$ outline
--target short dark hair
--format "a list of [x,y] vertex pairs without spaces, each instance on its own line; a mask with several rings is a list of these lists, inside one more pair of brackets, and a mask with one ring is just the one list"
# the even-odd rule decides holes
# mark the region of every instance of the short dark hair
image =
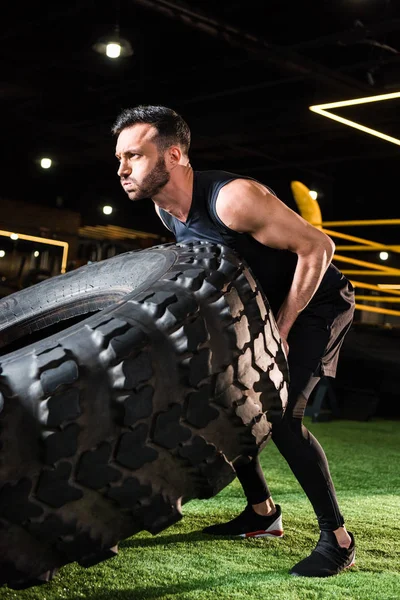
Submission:
[[189,127],[182,117],[172,109],[162,106],[140,105],[135,107],[124,109],[118,116],[113,125],[111,130],[114,135],[118,135],[125,129],[139,123],[151,124],[157,129],[158,133],[154,141],[162,152],[173,144],[179,144],[185,153],[188,154],[191,140],[191,133]]

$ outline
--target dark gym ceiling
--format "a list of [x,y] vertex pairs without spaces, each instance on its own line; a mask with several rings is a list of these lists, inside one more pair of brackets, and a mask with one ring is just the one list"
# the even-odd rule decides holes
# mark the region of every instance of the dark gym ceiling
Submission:
[[[184,3],[179,0],[85,0],[67,2],[43,1],[24,5],[9,2],[3,12],[0,40],[1,74],[0,90],[2,147],[0,196],[80,211],[85,225],[108,221],[126,227],[159,231],[160,227],[148,200],[131,205],[118,185],[111,124],[121,109],[139,104],[164,104],[180,112],[192,128],[191,162],[195,169],[223,169],[252,176],[270,185],[282,199],[291,204],[290,181],[299,180],[317,192],[324,219],[400,217],[397,202],[400,147],[310,112],[309,105],[400,91],[400,2],[396,0],[197,0]],[[400,99],[339,109],[338,114],[395,137],[400,137]],[[129,57],[112,60],[93,51],[94,42],[111,32],[118,22],[121,36],[129,40],[135,52]],[[55,167],[45,171],[37,163],[41,156],[51,156]],[[106,202],[117,209],[109,218],[102,216],[98,207]]]

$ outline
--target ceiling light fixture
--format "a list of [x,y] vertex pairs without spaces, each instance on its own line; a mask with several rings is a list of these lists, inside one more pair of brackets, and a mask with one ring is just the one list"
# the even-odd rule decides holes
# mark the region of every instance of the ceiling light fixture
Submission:
[[93,45],[93,49],[100,54],[105,55],[110,58],[127,57],[133,55],[133,48],[129,41],[120,36],[118,24],[115,28],[113,33],[107,36],[101,38]]
[[400,91],[392,93],[372,96],[323,104],[310,106],[309,109],[318,114],[359,130],[363,132],[377,137],[381,139],[395,144],[400,146],[400,139],[387,135],[381,132],[365,126],[361,124],[339,116],[331,112],[327,112],[331,109],[375,102],[379,102],[394,99],[400,97]]
[[117,1],[116,12],[117,12],[116,19],[116,23],[113,32],[109,35],[101,38],[92,46],[95,51],[101,54],[113,59],[121,57],[127,57],[133,55],[133,49],[131,44],[127,39],[120,37],[119,17],[120,7]]
[[43,158],[40,160],[40,164],[43,169],[49,169],[52,165],[52,160],[49,158]]

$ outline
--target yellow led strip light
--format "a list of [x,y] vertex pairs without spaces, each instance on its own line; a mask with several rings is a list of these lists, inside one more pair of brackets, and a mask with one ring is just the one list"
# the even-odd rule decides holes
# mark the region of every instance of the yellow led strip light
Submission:
[[19,237],[17,239],[32,241],[44,244],[57,246],[62,247],[63,251],[62,255],[61,268],[61,273],[65,273],[67,265],[67,260],[69,245],[67,242],[46,238],[19,233],[2,230],[0,230],[0,236],[10,237],[16,235]]
[[351,120],[342,117],[328,111],[332,109],[374,102],[379,102],[389,100],[400,97],[400,91],[395,93],[384,94],[367,97],[328,103],[310,106],[309,110],[318,114],[359,130],[363,132],[377,137],[388,142],[390,142],[400,146],[400,139],[390,136]]
[[[317,201],[311,198],[309,189],[299,181],[291,181],[291,187],[293,195],[302,217],[327,234],[338,238],[363,244],[362,246],[336,246],[336,250],[343,249],[349,250],[364,249],[372,250],[383,249],[399,252],[400,246],[394,245],[388,245],[343,233],[326,229],[327,226],[342,226],[355,225],[359,226],[370,225],[387,225],[400,224],[400,219],[359,220],[355,221],[335,221],[327,222],[323,221]],[[378,291],[384,294],[390,294],[389,299],[382,296],[368,296],[356,295],[356,300],[366,300],[374,302],[382,301],[399,303],[400,297],[400,284],[374,284],[352,280],[351,282],[355,288],[364,288]],[[385,266],[346,257],[335,254],[333,258],[365,267],[376,267],[373,271],[360,270],[348,271],[343,270],[342,273],[362,275],[393,275],[393,271],[396,271],[395,275],[400,276],[400,271]],[[356,303],[355,308],[358,310],[400,316],[400,311],[364,304]]]

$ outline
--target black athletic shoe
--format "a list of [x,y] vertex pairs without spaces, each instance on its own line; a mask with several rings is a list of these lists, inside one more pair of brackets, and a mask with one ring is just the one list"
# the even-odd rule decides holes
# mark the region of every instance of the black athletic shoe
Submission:
[[218,524],[204,528],[203,532],[208,534],[220,536],[238,536],[244,538],[267,537],[281,538],[284,534],[282,523],[281,507],[276,504],[276,512],[270,516],[261,516],[254,512],[249,504],[242,513],[232,520],[226,523]]
[[348,549],[340,547],[333,532],[322,531],[316,547],[309,556],[298,563],[290,570],[290,574],[294,576],[313,577],[328,577],[338,574],[345,569],[351,567],[355,564],[355,543],[353,533],[347,532],[351,538],[351,544]]

